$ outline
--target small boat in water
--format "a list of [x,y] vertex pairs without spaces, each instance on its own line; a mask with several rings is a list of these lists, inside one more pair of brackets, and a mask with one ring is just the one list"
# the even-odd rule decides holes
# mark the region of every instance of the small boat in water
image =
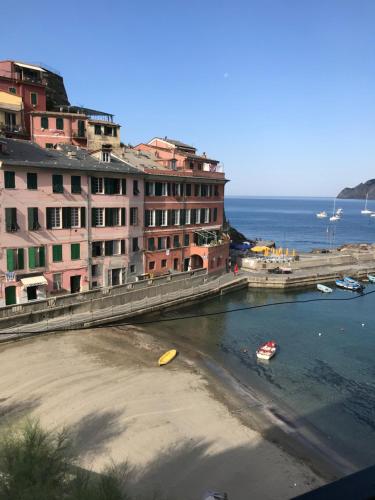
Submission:
[[361,214],[366,215],[371,215],[373,212],[367,208],[368,196],[368,192],[366,196],[365,208],[362,211],[361,209]]
[[364,288],[362,284],[352,278],[348,277],[345,277],[341,280],[339,279],[335,282],[337,287],[352,291],[362,291]]
[[368,274],[367,277],[369,281],[369,282],[374,283],[375,283],[375,275],[373,274]]
[[159,359],[158,364],[159,362],[159,366],[162,366],[167,364],[173,360],[176,356],[177,355],[177,351],[174,349],[172,349],[163,354]]
[[332,288],[329,287],[325,285],[321,284],[317,284],[317,289],[322,292],[325,293],[329,293],[333,292]]
[[256,352],[257,358],[259,359],[268,360],[272,358],[275,354],[277,349],[277,345],[276,342],[272,341],[268,341],[260,346]]
[[316,214],[317,219],[318,218],[325,218],[327,217],[327,213],[324,211],[322,211]]

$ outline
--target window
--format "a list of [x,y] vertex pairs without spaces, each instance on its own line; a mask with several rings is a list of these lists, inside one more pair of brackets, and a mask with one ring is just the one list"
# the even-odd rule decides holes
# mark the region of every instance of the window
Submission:
[[130,273],[132,273],[132,274],[136,272],[136,268],[135,265],[130,265]]
[[79,207],[72,207],[71,210],[71,228],[80,228],[81,226],[80,219],[81,211]]
[[180,210],[178,209],[176,210],[174,210],[174,225],[180,225]]
[[112,136],[113,134],[113,127],[108,126],[104,126],[104,135],[108,136]]
[[95,124],[94,127],[94,134],[97,135],[101,135],[102,133],[102,129],[101,125],[97,124]]
[[120,240],[113,240],[112,245],[112,249],[113,255],[119,255],[121,252],[121,244]]
[[15,94],[16,94],[16,88],[15,87],[11,87],[8,89],[10,93]]
[[208,186],[206,184],[202,184],[201,187],[201,196],[203,197],[207,197],[208,195]]
[[155,183],[153,182],[148,182],[148,180],[145,184],[145,192],[146,196],[154,196],[155,194]]
[[109,163],[111,160],[111,156],[110,152],[106,151],[102,151],[101,154],[101,161],[104,162]]
[[189,163],[189,167],[192,171],[194,168],[194,162],[190,161]]
[[92,211],[92,225],[95,227],[104,227],[104,208],[93,208]]
[[99,257],[103,255],[103,242],[101,241],[94,241],[92,244],[92,257]]
[[172,170],[176,170],[177,168],[177,161],[176,159],[172,159],[171,161],[170,159],[170,166]]
[[178,258],[174,258],[173,263],[173,267],[176,272],[178,269],[179,262]]
[[59,130],[63,130],[64,128],[64,119],[60,117],[56,118],[56,129]]
[[195,184],[194,187],[194,195],[196,196],[200,196],[201,191],[201,187],[200,184]]
[[37,230],[41,227],[38,220],[38,208],[36,207],[29,207],[28,210],[28,229],[31,230]]
[[132,251],[134,252],[139,251],[138,238],[136,237],[132,239]]
[[48,117],[41,117],[41,128],[44,129],[49,129],[49,122]]
[[48,208],[46,209],[47,229],[61,229],[62,227],[62,216],[61,218],[62,209],[57,207],[52,207],[54,208]]
[[96,277],[98,276],[99,268],[98,264],[95,264],[91,266],[91,275],[92,277]]
[[192,185],[190,184],[186,184],[185,187],[185,195],[190,197],[192,193]]
[[5,213],[6,231],[9,232],[14,232],[18,230],[19,228],[17,221],[17,209],[15,208],[5,208]]
[[59,245],[53,245],[52,248],[52,258],[53,262],[61,262],[62,260],[62,246],[61,244]]
[[52,143],[46,143],[45,146],[46,149],[52,149],[54,148],[54,144]]
[[155,210],[145,210],[145,227],[151,227],[155,226]]
[[163,250],[167,248],[167,237],[158,237],[158,250]]
[[191,211],[190,209],[186,209],[185,214],[185,224],[188,225],[191,223]]
[[216,208],[214,208],[213,211],[213,221],[216,222],[217,220],[218,213],[218,209]]
[[131,207],[130,210],[130,225],[134,226],[138,225],[138,208],[136,207]]
[[196,209],[190,209],[190,215],[191,215],[190,219],[191,219],[190,223],[192,224],[196,224],[197,218],[197,213]]
[[7,270],[8,272],[12,272],[18,270],[23,270],[24,268],[24,249],[22,248],[19,248],[15,249],[7,249]]
[[62,288],[62,274],[60,273],[54,273],[52,276],[53,286],[53,290],[56,291],[60,291]]
[[196,223],[199,224],[201,223],[201,209],[197,208],[199,209],[196,209]]
[[27,189],[31,189],[34,190],[38,189],[38,184],[37,173],[27,173]]
[[216,184],[214,187],[214,196],[219,196],[219,188]]
[[120,179],[114,178],[104,178],[104,193],[109,195],[116,194],[121,194],[121,184]]
[[162,210],[161,213],[161,224],[159,225],[163,226],[167,226],[167,219],[168,211],[166,210]]
[[161,262],[161,267],[164,268],[165,268],[167,264],[167,260],[166,259],[162,259]]
[[139,196],[140,192],[138,185],[138,180],[133,180],[133,195],[137,196],[138,194]]
[[71,193],[74,194],[80,194],[81,192],[81,176],[71,176]]
[[198,170],[202,170],[203,166],[202,162],[201,164],[200,162],[198,165]]
[[112,256],[113,254],[113,240],[109,240],[111,241],[105,241],[104,244],[105,252],[105,256]]
[[52,177],[53,192],[56,193],[63,193],[63,176],[59,174],[53,174]]
[[150,262],[149,263],[149,270],[154,270],[155,268],[155,263],[156,262],[152,261]]
[[108,227],[119,226],[121,225],[120,221],[121,211],[120,213],[120,208],[106,208],[105,211],[105,226]]
[[79,138],[81,138],[85,137],[85,131],[86,133],[85,125],[85,121],[81,120],[78,120],[78,128],[77,133]]
[[184,246],[189,246],[190,242],[189,234],[187,233],[188,234],[184,234]]
[[80,258],[80,244],[78,243],[72,243],[71,246],[71,260],[79,260]]
[[4,171],[4,187],[8,189],[12,189],[15,188],[15,172],[13,171]]
[[121,183],[122,187],[121,186],[122,192],[123,193],[121,194],[126,195],[127,190],[126,187],[126,179],[121,179]]
[[38,103],[38,95],[39,94],[31,92],[33,93],[30,93],[30,101],[33,106],[36,106]]
[[104,187],[103,178],[92,177],[91,179],[91,183],[92,193],[95,194],[103,194],[104,192]]
[[173,247],[175,248],[179,248],[180,246],[180,244],[179,235],[174,235],[173,238]]
[[45,248],[42,246],[38,247],[29,247],[28,252],[28,258],[29,268],[32,269],[45,266]]
[[148,238],[148,250],[150,251],[154,251],[155,249],[155,242],[154,238]]
[[155,196],[162,196],[163,192],[163,183],[159,182],[155,182]]
[[205,223],[209,223],[210,221],[210,210],[207,208],[203,209],[204,211],[204,218],[203,222]]

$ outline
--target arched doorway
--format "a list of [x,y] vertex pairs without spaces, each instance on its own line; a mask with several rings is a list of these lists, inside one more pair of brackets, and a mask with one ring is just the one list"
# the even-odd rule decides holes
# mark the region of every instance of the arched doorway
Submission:
[[190,257],[190,265],[192,270],[199,269],[203,268],[203,260],[201,256],[195,254]]

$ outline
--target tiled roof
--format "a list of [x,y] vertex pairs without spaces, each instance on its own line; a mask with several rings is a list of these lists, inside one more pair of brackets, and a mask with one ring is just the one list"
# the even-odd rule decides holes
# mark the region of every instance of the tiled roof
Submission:
[[6,166],[29,166],[43,168],[58,168],[70,170],[76,170],[102,172],[103,173],[108,172],[128,174],[141,174],[140,170],[128,162],[112,156],[110,162],[102,162],[97,159],[92,157],[86,150],[69,145],[60,145],[60,149],[44,149],[29,141],[5,138],[0,137],[0,143],[6,144],[6,152],[0,152],[0,161]]

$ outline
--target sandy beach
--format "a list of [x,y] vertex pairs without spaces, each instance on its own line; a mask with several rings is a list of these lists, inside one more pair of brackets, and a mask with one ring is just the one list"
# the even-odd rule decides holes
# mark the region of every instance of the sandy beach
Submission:
[[68,427],[74,433],[80,456],[80,465],[98,472],[112,460],[118,464],[126,462],[129,469],[129,487],[134,494],[147,494],[155,490],[164,498],[187,500],[199,500],[206,491],[212,489],[228,492],[230,500],[290,498],[323,484],[324,480],[306,465],[247,425],[228,402],[221,398],[219,390],[194,360],[181,354],[172,364],[159,369],[156,362],[159,356],[168,346],[138,330],[99,329],[97,330],[45,336],[0,346],[0,411],[2,426],[31,414],[40,418],[42,424],[48,428]]

